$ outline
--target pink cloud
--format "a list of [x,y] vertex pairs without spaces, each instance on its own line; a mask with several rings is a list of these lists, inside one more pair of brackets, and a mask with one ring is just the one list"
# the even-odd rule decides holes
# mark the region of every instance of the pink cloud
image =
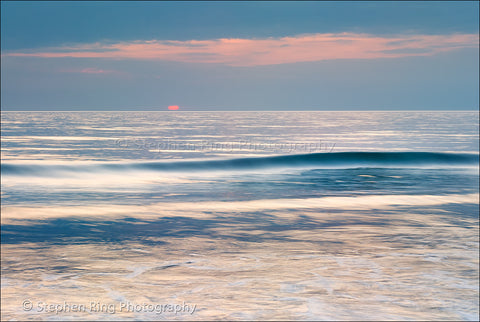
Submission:
[[[366,34],[342,33],[340,34],[315,34],[290,37],[255,39],[225,39],[174,41],[156,40],[109,43],[97,43],[74,46],[51,48],[47,50],[28,52],[16,52],[5,54],[11,56],[57,58],[63,57],[121,59],[156,60],[195,63],[214,63],[235,66],[250,66],[267,65],[340,59],[360,59],[393,58],[413,56],[430,56],[442,52],[465,48],[472,48],[479,47],[477,34],[429,35],[415,35],[388,37],[383,37]],[[83,73],[101,73],[105,71],[94,69],[85,69]]]

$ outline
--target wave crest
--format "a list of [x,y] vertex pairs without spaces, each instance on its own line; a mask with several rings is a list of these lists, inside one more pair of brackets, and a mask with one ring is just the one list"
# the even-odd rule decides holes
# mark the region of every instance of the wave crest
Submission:
[[177,171],[207,171],[226,170],[230,171],[241,170],[239,171],[274,168],[290,168],[305,167],[317,169],[326,168],[389,168],[456,167],[467,167],[478,166],[479,160],[479,154],[442,153],[430,152],[336,152],[334,153],[319,153],[295,155],[289,155],[213,160],[196,160],[192,161],[115,163],[111,162],[97,163],[85,165],[75,164],[49,165],[41,164],[16,164],[2,163],[1,168],[2,174],[13,175],[35,175],[42,176],[54,173],[69,172],[93,172],[139,170],[176,172]]

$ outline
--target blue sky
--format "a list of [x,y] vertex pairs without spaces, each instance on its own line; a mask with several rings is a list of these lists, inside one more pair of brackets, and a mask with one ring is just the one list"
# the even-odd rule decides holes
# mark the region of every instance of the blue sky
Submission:
[[455,2],[291,2],[287,1],[245,2],[166,2],[116,1],[95,2],[1,1],[2,110],[164,110],[169,105],[179,105],[181,110],[375,110],[478,109],[479,95],[478,1]]

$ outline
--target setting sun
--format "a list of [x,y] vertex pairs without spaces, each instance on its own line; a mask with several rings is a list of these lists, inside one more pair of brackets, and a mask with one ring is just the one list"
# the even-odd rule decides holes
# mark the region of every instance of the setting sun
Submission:
[[173,106],[168,106],[168,109],[171,110],[178,110],[179,108],[179,106],[175,105],[171,105]]

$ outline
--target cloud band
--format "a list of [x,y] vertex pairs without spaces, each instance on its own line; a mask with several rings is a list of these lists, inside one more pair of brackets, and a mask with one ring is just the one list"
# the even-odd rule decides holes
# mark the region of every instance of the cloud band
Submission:
[[126,59],[170,61],[192,63],[213,63],[234,66],[251,66],[268,65],[340,59],[360,59],[393,58],[413,56],[429,56],[442,52],[465,48],[475,48],[479,46],[477,34],[429,35],[415,35],[388,37],[383,37],[367,34],[342,33],[338,34],[313,34],[290,37],[255,39],[241,39],[237,38],[227,39],[176,41],[168,40],[140,40],[127,42],[97,43],[55,47],[41,50],[33,50],[26,52],[12,52],[4,54],[5,56],[58,58],[66,57],[83,58]]

